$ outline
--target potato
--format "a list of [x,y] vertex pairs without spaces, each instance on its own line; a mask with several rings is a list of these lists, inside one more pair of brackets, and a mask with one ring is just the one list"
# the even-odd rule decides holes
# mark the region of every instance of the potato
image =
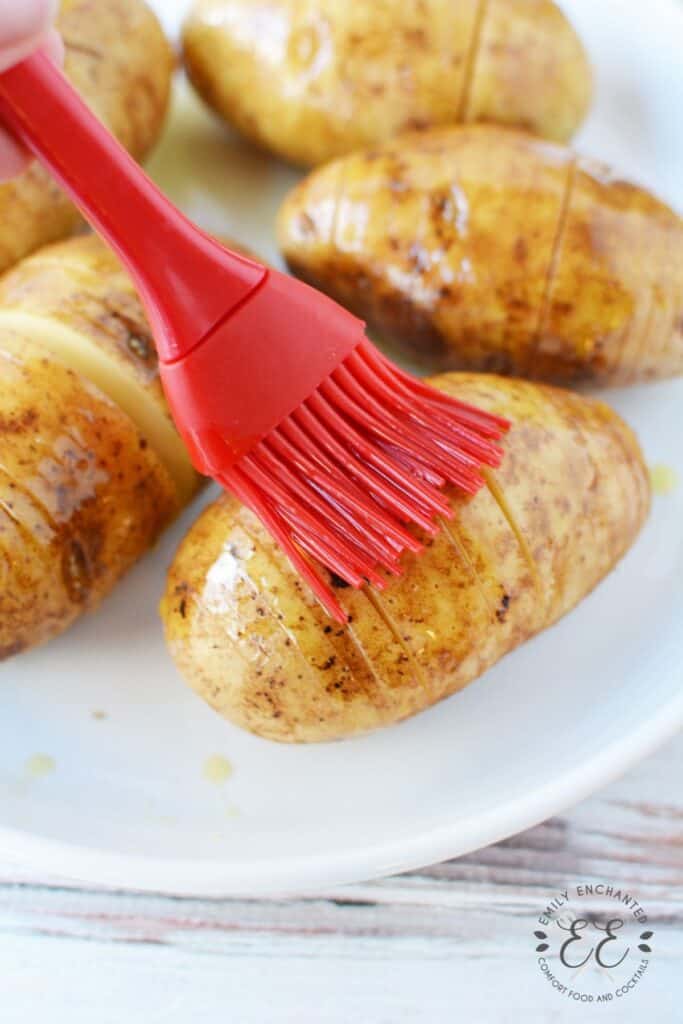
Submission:
[[278,238],[288,264],[300,276],[328,292],[369,322],[382,336],[398,342],[430,369],[471,369],[513,374],[558,383],[589,381],[605,384],[622,384],[683,373],[683,220],[644,190],[614,178],[604,167],[580,158],[567,149],[511,130],[482,125],[413,133],[315,170],[287,198],[279,215]]
[[0,330],[0,660],[47,639],[66,628],[82,611],[94,607],[127,568],[150,546],[179,506],[178,497],[168,472],[129,418],[79,374],[50,357],[44,349],[18,333]]
[[170,651],[186,680],[214,709],[240,726],[274,741],[308,742],[346,737],[402,720],[466,686],[508,652],[564,615],[606,575],[631,545],[649,511],[649,479],[635,438],[618,416],[601,403],[543,386],[491,376],[452,374],[434,380],[443,391],[509,417],[513,421],[501,470],[488,476],[489,486],[472,499],[452,493],[455,517],[418,557],[405,557],[405,576],[393,580],[385,593],[342,587],[337,595],[350,616],[347,628],[330,621],[274,542],[250,512],[226,494],[207,509],[183,541],[170,571],[162,611]]
[[[61,0],[58,24],[66,45],[65,72],[90,106],[137,159],[143,158],[157,139],[163,124],[169,96],[173,57],[156,17],[142,0]],[[0,272],[41,246],[69,235],[81,221],[76,209],[43,168],[36,163],[15,181],[0,184]]]
[[0,328],[18,331],[37,341],[72,368],[78,370],[108,396],[137,424],[168,469],[183,504],[197,491],[197,477],[173,423],[161,387],[153,338],[142,306],[129,276],[110,250],[93,234],[48,246],[25,260],[0,280]]
[[198,489],[200,481],[171,422],[160,385],[151,335],[132,285],[116,259],[94,235],[49,246],[17,266],[0,281],[0,660],[42,642],[65,630],[82,612],[94,608]]
[[567,141],[583,120],[591,98],[591,75],[585,53],[571,26],[550,0],[277,0],[197,0],[184,28],[185,63],[191,80],[204,99],[227,120],[252,140],[290,161],[309,166],[388,139],[404,130],[447,124],[492,121],[524,128],[551,139]]

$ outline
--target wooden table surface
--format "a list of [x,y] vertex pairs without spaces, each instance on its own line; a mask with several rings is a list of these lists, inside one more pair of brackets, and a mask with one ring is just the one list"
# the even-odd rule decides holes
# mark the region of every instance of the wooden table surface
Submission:
[[[683,740],[683,736],[622,779],[571,811],[514,838],[471,855],[407,875],[294,900],[192,900],[89,889],[0,868],[0,1024],[118,1024],[123,1021],[148,1024],[280,1024],[372,1024],[478,1022],[485,1024],[531,1024],[617,1017],[622,1023],[650,1019],[665,1024],[683,1021]],[[581,881],[602,881],[627,888],[645,907],[658,939],[651,975],[618,1005],[582,1008],[562,1001],[538,973],[529,938],[539,911],[556,890]]]

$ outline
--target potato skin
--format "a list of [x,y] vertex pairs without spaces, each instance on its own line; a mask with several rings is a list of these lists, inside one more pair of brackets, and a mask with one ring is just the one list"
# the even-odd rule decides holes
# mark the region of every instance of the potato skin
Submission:
[[490,376],[451,374],[434,380],[444,391],[509,417],[514,425],[507,439],[504,464],[474,500],[453,493],[456,517],[419,557],[405,558],[405,576],[392,582],[385,594],[342,588],[337,595],[351,617],[347,628],[332,624],[255,518],[226,494],[207,509],[183,541],[170,571],[162,611],[170,653],[190,685],[227,719],[266,738],[286,742],[309,742],[347,737],[399,721],[460,690],[508,652],[564,615],[604,577],[632,543],[649,511],[649,480],[636,439],[618,416],[601,403],[546,387]]
[[[136,159],[142,159],[151,148],[162,128],[168,102],[173,64],[172,53],[156,17],[142,0],[62,0],[57,22],[66,46],[65,72],[84,98]],[[80,221],[77,210],[44,169],[35,163],[15,181],[0,184],[0,272],[43,245],[69,235]]]
[[413,128],[476,121],[493,121],[523,127],[549,138],[565,141],[573,134],[587,111],[591,92],[591,72],[583,49],[571,26],[551,0],[341,0],[197,0],[184,28],[185,62],[193,84],[208,103],[250,139],[292,162],[309,167]]
[[429,369],[467,369],[500,372],[559,383],[621,384],[683,373],[683,220],[646,191],[613,178],[607,170],[559,146],[510,130],[480,125],[412,133],[330,164],[311,173],[287,198],[279,214],[278,237],[286,261],[297,274],[338,298],[384,336],[399,343]]
[[171,477],[129,418],[89,383],[21,335],[3,330],[0,334],[0,660],[51,638],[66,629],[82,612],[93,609],[129,567],[153,544],[160,532],[180,507]]

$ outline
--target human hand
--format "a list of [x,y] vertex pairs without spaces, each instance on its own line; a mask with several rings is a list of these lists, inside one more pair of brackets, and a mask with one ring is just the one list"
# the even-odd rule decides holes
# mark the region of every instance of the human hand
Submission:
[[[58,6],[58,0],[0,0],[0,72],[5,70],[28,56],[36,49],[42,48],[59,64],[63,58],[63,47],[58,32],[52,27]],[[10,135],[0,128],[0,181],[9,179],[21,173],[30,161],[29,153]]]

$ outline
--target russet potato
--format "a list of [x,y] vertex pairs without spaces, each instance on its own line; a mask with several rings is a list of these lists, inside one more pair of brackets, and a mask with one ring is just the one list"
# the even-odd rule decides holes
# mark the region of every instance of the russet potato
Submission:
[[[57,23],[65,44],[65,73],[91,107],[136,159],[142,159],[152,147],[162,128],[168,102],[174,58],[157,19],[143,0],[61,0]],[[41,246],[69,235],[81,221],[77,210],[49,175],[38,163],[34,164],[15,181],[0,184],[0,272]]]
[[404,130],[447,124],[487,121],[522,127],[547,138],[565,141],[574,133],[587,111],[591,93],[591,73],[583,48],[569,23],[551,0],[308,0],[197,0],[184,27],[184,52],[188,74],[201,96],[230,123],[255,142],[294,163],[310,166],[387,139]]
[[339,588],[337,596],[351,617],[346,628],[330,621],[273,540],[249,511],[225,494],[203,513],[182,543],[170,571],[162,611],[170,651],[187,682],[221,715],[265,738],[290,743],[344,738],[397,722],[460,690],[510,651],[563,616],[597,585],[631,546],[649,511],[649,478],[638,445],[628,427],[604,404],[553,388],[492,376],[449,374],[433,381],[447,393],[509,417],[514,425],[505,442],[506,454],[500,469],[489,475],[488,486],[472,499],[453,492],[454,517],[421,555],[404,558],[405,575],[392,581],[385,592]]
[[579,157],[569,149],[512,130],[480,125],[409,134],[318,168],[293,190],[279,213],[279,242],[289,266],[300,276],[331,294],[363,318],[386,339],[396,341],[429,369],[467,369],[497,372],[560,383],[625,384],[683,373],[683,219],[648,192],[614,177],[605,167]]
[[47,640],[66,629],[81,613],[93,609],[140,556],[154,544],[161,531],[200,488],[200,481],[173,426],[160,385],[154,348],[143,310],[131,282],[112,253],[94,236],[84,236],[47,247],[17,266],[0,280],[0,660]]

